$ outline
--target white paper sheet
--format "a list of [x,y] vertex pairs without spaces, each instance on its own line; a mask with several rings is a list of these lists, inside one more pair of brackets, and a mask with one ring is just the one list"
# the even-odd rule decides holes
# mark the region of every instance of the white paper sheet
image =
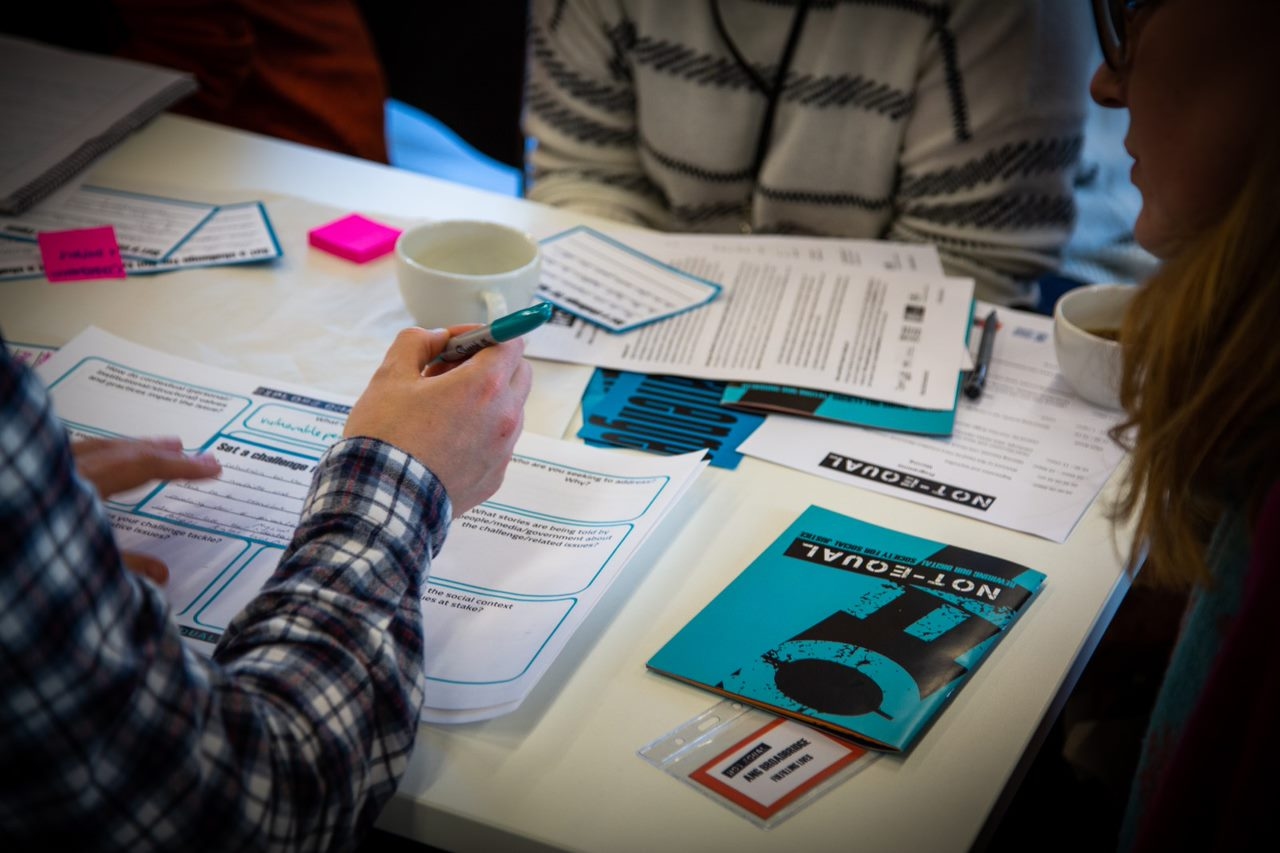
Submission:
[[0,280],[40,277],[44,275],[44,269],[38,243],[14,239],[6,239],[0,236]]
[[582,321],[551,323],[529,336],[528,355],[646,373],[661,373],[728,381],[750,381],[811,388],[934,410],[951,409],[972,299],[973,280],[947,278],[938,273],[904,273],[897,270],[926,265],[933,249],[865,241],[770,240],[736,243],[733,239],[627,234],[626,243],[668,264],[723,285],[722,296],[711,304],[623,335],[612,335]]
[[722,264],[731,264],[734,258],[769,258],[783,261],[829,263],[856,269],[943,275],[939,256],[934,245],[862,239],[820,238],[773,235],[677,234],[651,231],[628,231],[625,236],[617,235],[619,239],[649,254],[681,267],[706,265],[709,269]]
[[633,555],[705,466],[700,452],[671,457],[630,455],[524,434],[500,491],[489,501],[454,522],[446,548],[432,567],[431,578],[424,591],[424,618],[428,664],[425,721],[445,722],[484,719],[495,709],[513,708],[532,688]]
[[[121,547],[155,555],[168,563],[172,574],[166,592],[184,639],[206,654],[274,570],[291,537],[318,458],[341,434],[350,400],[306,388],[203,366],[129,343],[95,328],[76,337],[39,368],[58,412],[74,436],[178,435],[187,449],[212,451],[223,465],[223,476],[213,481],[152,483],[113,499],[107,506]],[[502,488],[490,501],[457,519],[423,589],[429,703],[445,710],[423,719],[477,719],[514,709],[539,679],[636,550],[703,468],[700,452],[679,457],[636,456],[591,448],[525,433]]]
[[[1057,371],[1050,317],[997,307],[1000,323],[985,391],[977,402],[961,397],[951,438],[929,438],[774,415],[739,446],[739,452],[884,494],[902,498],[1060,542],[1064,541],[1124,456],[1107,434],[1120,415],[1085,403],[1071,391]],[[979,303],[977,312],[980,317],[994,306]]]
[[199,227],[188,239],[163,261],[150,262],[125,259],[124,264],[127,274],[147,274],[195,267],[260,262],[272,260],[281,256],[282,251],[263,204],[255,201],[218,207],[212,216]]
[[106,226],[113,226],[122,257],[153,261],[164,260],[215,212],[215,205],[144,195],[106,188],[84,185],[69,193],[59,193],[19,216],[0,217],[0,235],[16,239],[35,241],[38,233]]

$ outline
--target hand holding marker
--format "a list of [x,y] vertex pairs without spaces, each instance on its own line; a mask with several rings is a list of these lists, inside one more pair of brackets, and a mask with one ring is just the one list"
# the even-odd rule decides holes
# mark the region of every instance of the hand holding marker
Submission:
[[534,306],[520,310],[495,320],[488,325],[450,338],[442,352],[433,362],[453,362],[465,360],[480,350],[517,337],[532,331],[549,320],[554,312],[550,302],[542,302]]

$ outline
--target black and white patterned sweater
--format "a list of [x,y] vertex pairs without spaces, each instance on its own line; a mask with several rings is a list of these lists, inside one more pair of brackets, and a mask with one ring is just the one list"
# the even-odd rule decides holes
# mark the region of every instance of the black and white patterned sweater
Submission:
[[1086,3],[1060,0],[812,0],[778,94],[771,132],[761,141],[762,125],[799,2],[792,0],[718,0],[721,20],[732,49],[716,26],[712,2],[663,0],[532,0],[525,130],[536,142],[529,159],[529,199],[664,230],[789,233],[933,242],[951,274],[974,276],[979,297],[1017,306],[1035,302],[1034,279],[1055,267],[1074,223],[1072,184],[1079,161],[1093,39]]

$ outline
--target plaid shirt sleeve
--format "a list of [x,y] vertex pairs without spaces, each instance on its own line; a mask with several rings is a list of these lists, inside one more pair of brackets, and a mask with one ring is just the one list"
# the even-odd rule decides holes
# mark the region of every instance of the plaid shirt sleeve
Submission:
[[420,585],[449,525],[450,505],[441,486],[425,467],[392,446],[370,439],[348,439],[332,447],[320,463],[295,538],[262,593],[232,622],[210,661],[182,644],[162,593],[124,568],[105,514],[90,485],[77,476],[65,434],[38,382],[7,355],[0,340],[0,756],[0,837],[50,849],[111,849],[326,850],[353,847],[394,791],[414,741],[423,693]]

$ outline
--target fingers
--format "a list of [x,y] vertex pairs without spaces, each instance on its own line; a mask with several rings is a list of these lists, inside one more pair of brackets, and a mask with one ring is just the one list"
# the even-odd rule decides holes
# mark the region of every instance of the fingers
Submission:
[[194,455],[148,447],[136,456],[137,472],[130,476],[147,478],[139,483],[149,480],[200,479],[215,477],[221,472],[221,465],[212,453],[205,453]]
[[155,436],[136,439],[127,439],[94,437],[76,440],[71,445],[71,451],[78,460],[103,451],[114,451],[124,441],[139,443],[173,451],[183,451],[183,441],[177,436]]
[[464,361],[456,364],[459,368],[470,365],[469,370],[494,370],[505,378],[518,370],[520,364],[524,363],[523,355],[526,345],[523,337],[518,337],[500,344],[482,349]]
[[532,367],[523,357],[525,345],[523,339],[518,338],[479,351],[464,361],[452,364],[449,369],[440,374],[428,373],[429,376],[441,376],[447,381],[465,383],[471,390],[473,405],[484,407],[497,404],[501,407],[511,403],[522,407],[531,385]]
[[116,439],[106,444],[99,444],[75,456],[77,467],[81,474],[92,483],[103,499],[154,480],[184,479],[195,480],[216,477],[221,471],[221,466],[213,455],[208,453],[190,456],[166,440],[158,442]]
[[398,334],[384,357],[382,368],[397,376],[419,375],[430,361],[442,351],[449,337],[449,333],[442,329],[428,330],[416,327],[411,327],[403,330]]
[[433,364],[423,373],[413,372],[420,362],[441,349],[450,335],[468,331],[476,326],[456,326],[446,330],[409,330],[401,334],[348,416],[343,435],[365,436],[385,441],[413,455],[437,476],[460,514],[490,496],[500,483],[523,422],[523,407],[531,385],[532,367],[524,359],[524,340],[518,339],[483,349],[465,361],[450,365]]
[[[430,365],[424,370],[423,375],[429,377],[439,376],[449,372],[465,364],[469,359],[458,361],[438,362]],[[466,332],[481,328],[481,324],[462,324],[447,327],[445,343],[450,339]]]
[[155,557],[137,552],[122,552],[121,556],[125,566],[136,574],[147,578],[159,585],[163,585],[167,583],[169,575],[169,570],[164,562]]

